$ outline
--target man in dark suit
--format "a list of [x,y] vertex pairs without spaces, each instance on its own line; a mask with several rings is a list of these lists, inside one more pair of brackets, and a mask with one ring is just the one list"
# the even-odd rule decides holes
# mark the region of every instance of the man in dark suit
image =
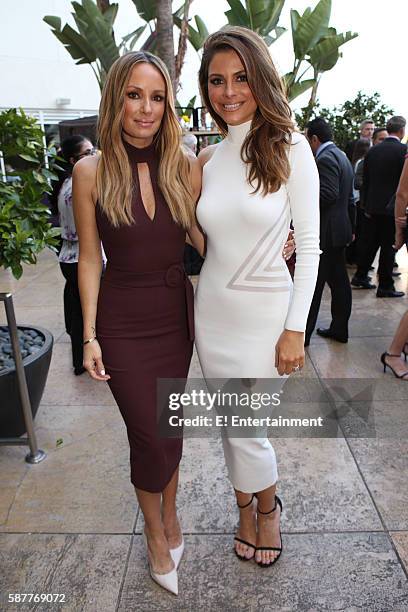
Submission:
[[346,268],[345,251],[346,247],[353,239],[355,223],[355,207],[353,193],[353,169],[345,154],[332,142],[332,131],[330,126],[323,118],[316,118],[308,124],[306,134],[315,157],[320,179],[320,247],[322,251],[320,258],[318,277],[306,327],[305,343],[307,347],[316,324],[323,291],[326,281],[330,287],[332,299],[331,306],[332,321],[329,329],[318,329],[317,334],[342,342],[348,342],[348,322],[350,317],[352,300],[350,285]]
[[378,267],[379,283],[377,291],[377,297],[402,297],[404,292],[395,290],[393,278],[394,252],[393,246],[395,235],[394,212],[392,208],[386,208],[396,192],[408,147],[400,142],[404,136],[406,121],[403,117],[395,116],[389,120],[386,127],[388,135],[383,142],[371,148],[368,152],[364,160],[362,193],[364,204],[364,226],[360,244],[360,251],[357,256],[358,268],[351,282],[352,286],[369,289],[376,287],[369,282],[368,272],[377,251],[380,247],[379,269]]

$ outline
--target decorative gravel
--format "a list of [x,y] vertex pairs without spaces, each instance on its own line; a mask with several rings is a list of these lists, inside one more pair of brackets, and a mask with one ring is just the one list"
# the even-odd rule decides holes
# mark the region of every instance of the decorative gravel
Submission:
[[[34,329],[24,328],[25,329],[18,328],[18,334],[20,347],[23,360],[37,352],[41,349],[45,342],[45,336],[41,333]],[[5,369],[14,367],[14,362],[12,346],[8,328],[0,325],[0,372]]]

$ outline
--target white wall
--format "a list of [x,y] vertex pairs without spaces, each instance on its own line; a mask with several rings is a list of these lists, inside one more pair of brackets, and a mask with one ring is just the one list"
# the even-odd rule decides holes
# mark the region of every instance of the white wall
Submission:
[[0,0],[0,107],[9,107],[22,106],[26,108],[42,108],[51,109],[56,108],[56,98],[71,98],[71,103],[66,109],[96,110],[99,105],[99,88],[92,70],[88,65],[77,66],[62,45],[52,33],[50,28],[41,18],[46,15],[56,15],[61,17],[63,25],[67,21],[73,26],[73,20],[70,14],[71,4],[68,0]]

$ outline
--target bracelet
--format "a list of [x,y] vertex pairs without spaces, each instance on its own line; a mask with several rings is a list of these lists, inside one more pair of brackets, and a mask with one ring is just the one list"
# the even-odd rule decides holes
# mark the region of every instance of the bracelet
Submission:
[[93,337],[84,341],[83,342],[83,346],[94,341],[95,340],[97,340],[96,336]]

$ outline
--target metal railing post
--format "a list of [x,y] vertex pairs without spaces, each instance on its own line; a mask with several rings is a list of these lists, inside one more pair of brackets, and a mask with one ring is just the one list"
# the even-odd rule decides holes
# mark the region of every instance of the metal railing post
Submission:
[[0,293],[0,301],[4,302],[14,359],[19,392],[27,434],[27,438],[0,438],[0,445],[28,445],[31,451],[26,455],[25,460],[31,464],[36,464],[42,461],[46,457],[46,453],[38,448],[36,436],[34,429],[31,406],[23,363],[18,336],[18,330],[16,322],[12,296],[10,293]]

